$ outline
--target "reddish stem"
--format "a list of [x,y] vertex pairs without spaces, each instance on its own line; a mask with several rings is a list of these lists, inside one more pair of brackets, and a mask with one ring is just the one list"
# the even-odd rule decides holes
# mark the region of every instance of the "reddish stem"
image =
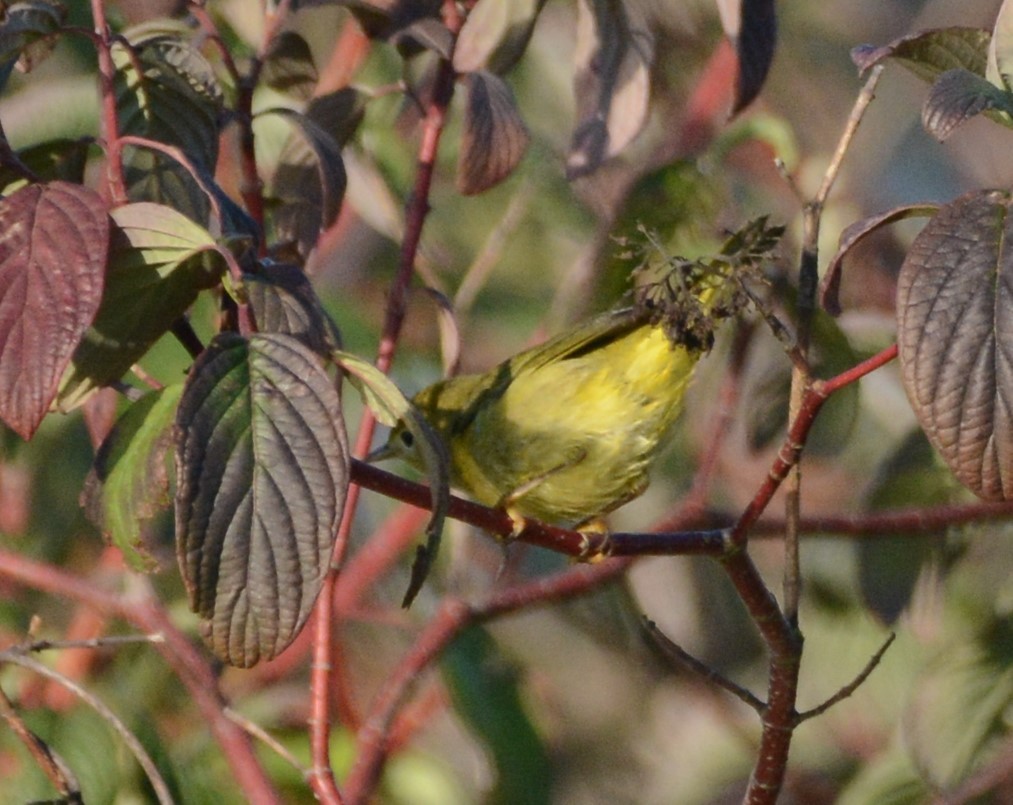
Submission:
[[91,4],[94,26],[97,37],[95,41],[99,73],[101,104],[101,124],[106,156],[106,184],[111,205],[115,207],[125,204],[128,199],[123,174],[122,147],[119,135],[114,83],[115,69],[111,54],[111,36],[105,15],[104,0],[91,0]]

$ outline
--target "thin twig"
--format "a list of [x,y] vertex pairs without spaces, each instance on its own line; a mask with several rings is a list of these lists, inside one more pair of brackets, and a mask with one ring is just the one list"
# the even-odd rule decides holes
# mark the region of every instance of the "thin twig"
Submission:
[[807,711],[800,713],[796,716],[796,725],[822,714],[841,701],[851,696],[879,664],[896,637],[896,633],[890,633],[884,643],[870,659],[862,670],[855,678],[820,705]]
[[0,655],[0,664],[9,663],[23,667],[56,682],[72,693],[96,711],[119,735],[144,771],[159,802],[163,805],[171,805],[173,800],[168,787],[154,763],[138,739],[115,714],[99,699],[72,680],[32,658],[15,651],[2,651]]
[[62,800],[68,803],[83,803],[79,782],[69,767],[49,745],[29,729],[4,691],[0,688],[0,715],[25,746],[43,772],[50,780],[61,796]]
[[714,669],[694,657],[669,638],[649,618],[643,618],[642,625],[645,633],[669,659],[691,671],[705,680],[722,688],[743,702],[758,713],[762,713],[765,703],[749,691],[733,682]]
[[102,109],[101,122],[103,142],[106,153],[106,181],[112,206],[120,206],[128,201],[123,172],[122,145],[120,141],[115,92],[115,67],[111,53],[112,36],[105,15],[104,0],[91,0],[91,5],[94,27],[96,36],[95,41],[99,72],[101,104]]
[[164,635],[158,633],[141,635],[115,635],[79,640],[35,640],[19,645],[10,646],[4,651],[24,654],[52,650],[81,649],[96,649],[143,643],[165,643]]

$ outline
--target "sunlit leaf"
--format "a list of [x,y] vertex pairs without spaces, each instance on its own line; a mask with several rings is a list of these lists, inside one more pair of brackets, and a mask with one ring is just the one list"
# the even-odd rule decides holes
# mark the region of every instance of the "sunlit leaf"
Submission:
[[483,69],[501,76],[513,67],[525,52],[536,22],[546,0],[513,0],[509,3],[498,0],[479,0],[468,16],[458,38],[454,53],[454,69],[460,73],[469,73]]
[[115,227],[112,235],[105,289],[98,315],[74,354],[73,361],[60,384],[58,403],[61,410],[69,410],[79,404],[95,389],[121,378],[194,302],[200,290],[213,287],[219,282],[223,264],[220,256],[211,250],[215,243],[207,231],[180,213],[168,207],[146,202],[119,207],[111,213]]
[[49,185],[31,185],[0,201],[0,417],[26,440],[34,433],[56,395],[59,381],[84,333],[98,312],[103,290],[103,277],[109,245],[109,219],[104,201],[94,192],[82,186],[56,181]]
[[456,183],[459,191],[464,195],[477,194],[495,185],[510,175],[523,156],[530,138],[516,105],[512,92],[504,80],[489,72],[479,71],[467,75],[467,99],[457,171]]
[[654,35],[635,6],[612,0],[579,0],[575,58],[575,96],[577,107],[577,122],[567,158],[568,176],[575,177],[593,172],[606,160],[621,152],[640,132],[646,124],[650,97],[650,70],[654,55]]
[[898,344],[904,384],[919,423],[958,479],[982,498],[999,501],[1013,496],[1013,270],[1009,247],[1013,229],[1010,222],[1010,193],[996,190],[972,192],[943,207],[913,242],[899,274],[897,298]]
[[176,523],[177,556],[193,610],[205,621],[206,638],[218,658],[243,668],[277,655],[294,639],[306,621],[328,570],[333,543],[347,491],[349,457],[337,390],[315,354],[292,336],[258,333],[248,339],[229,333],[218,336],[192,367],[178,411]]
[[419,591],[438,553],[443,524],[449,504],[449,459],[444,445],[423,417],[390,379],[371,364],[351,353],[336,351],[332,355],[348,374],[350,382],[361,394],[365,403],[380,422],[392,427],[401,422],[412,433],[426,467],[433,504],[431,517],[427,525],[427,545],[418,547],[409,585],[402,603],[407,608]]
[[986,77],[993,84],[1008,91],[1013,89],[1011,82],[1013,78],[1013,5],[1008,0],[1004,0],[997,15],[988,49]]
[[172,428],[183,385],[175,384],[160,390],[150,392],[130,406],[120,418],[98,452],[83,493],[87,514],[102,530],[107,539],[121,550],[128,563],[137,570],[149,571],[157,568],[157,562],[146,549],[152,519],[170,506],[169,479],[166,463],[172,442]]

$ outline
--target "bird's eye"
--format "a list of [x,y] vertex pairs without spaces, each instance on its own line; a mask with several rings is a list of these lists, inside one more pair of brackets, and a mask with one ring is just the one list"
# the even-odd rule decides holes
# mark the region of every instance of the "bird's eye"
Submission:
[[399,435],[400,440],[405,447],[411,449],[414,445],[414,436],[409,430],[403,430]]

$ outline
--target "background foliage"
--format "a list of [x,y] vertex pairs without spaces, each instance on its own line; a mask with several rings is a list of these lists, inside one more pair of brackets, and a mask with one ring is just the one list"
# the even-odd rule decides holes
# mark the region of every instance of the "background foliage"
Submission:
[[[806,198],[815,192],[861,84],[848,52],[859,43],[881,45],[913,31],[952,25],[992,27],[998,2],[897,1],[783,5],[777,56],[759,102],[729,123],[723,119],[730,97],[718,13],[710,2],[657,1],[647,124],[604,168],[583,174],[572,137],[581,102],[574,4],[546,3],[521,58],[503,49],[488,64],[490,94],[505,80],[522,118],[505,150],[528,148],[509,179],[476,195],[471,136],[463,90],[455,93],[435,170],[417,267],[433,294],[414,286],[393,378],[411,394],[458,360],[464,369],[484,368],[567,323],[617,303],[630,272],[616,239],[649,227],[673,254],[713,251],[727,231],[760,214],[789,225],[783,261],[772,279],[778,315],[791,319],[794,266],[802,234],[800,198],[774,165],[780,158]],[[802,628],[807,640],[798,708],[814,707],[854,678],[893,628],[898,639],[867,681],[849,699],[797,729],[785,801],[922,802],[941,791],[961,802],[1010,784],[1013,651],[1008,524],[999,516],[969,525],[893,535],[889,525],[846,539],[853,517],[878,511],[971,502],[917,427],[895,364],[865,378],[822,411],[805,459]],[[419,682],[378,787],[383,802],[718,802],[742,795],[760,728],[743,704],[667,661],[645,639],[636,614],[645,613],[686,650],[754,691],[765,684],[763,647],[734,592],[709,558],[640,559],[623,580],[575,600],[527,610],[467,630]],[[425,58],[405,61],[394,44],[374,42],[357,54],[345,49],[352,16],[337,4],[306,2],[284,24],[302,40],[280,38],[253,101],[256,134],[256,160],[266,180],[270,244],[290,243],[282,257],[303,257],[327,223],[306,270],[350,353],[374,355],[416,176],[418,109],[398,87],[427,81]],[[447,591],[465,597],[564,568],[567,558],[518,544],[508,552],[470,527],[448,520],[441,561],[410,611],[398,608],[409,578],[410,550],[389,568],[365,549],[380,527],[405,531],[404,546],[416,544],[425,518],[379,495],[365,494],[353,527],[350,565],[362,578],[336,605],[338,718],[330,749],[339,780],[352,764],[354,725]],[[143,547],[161,573],[131,576],[78,504],[95,455],[82,414],[46,416],[30,444],[4,429],[0,473],[0,550],[53,564],[94,585],[118,579],[126,599],[150,585],[179,628],[195,637],[199,629],[174,561],[172,517],[156,514]],[[1011,183],[1010,132],[984,117],[971,119],[942,146],[921,127],[926,85],[902,68],[889,66],[822,218],[824,264],[846,225],[904,203],[947,203],[962,193]],[[244,801],[188,690],[150,644],[47,653],[42,658],[104,700],[144,745],[181,802]],[[100,184],[102,168],[94,145],[49,154],[39,145],[99,134],[95,49],[84,39],[65,35],[30,74],[12,73],[0,99],[0,120],[10,146],[38,172]],[[106,720],[39,674],[5,664],[0,682],[28,722],[75,770],[88,803],[146,801],[152,796],[144,776]],[[783,438],[790,366],[776,340],[760,324],[753,337],[706,506],[722,524],[738,514],[760,485]],[[906,221],[865,238],[848,257],[841,290],[842,317],[816,321],[816,374],[829,377],[893,343],[896,272],[922,221]],[[308,766],[309,629],[286,654],[248,670],[220,668],[220,687],[233,707]],[[730,331],[701,368],[680,427],[647,495],[616,514],[616,529],[647,530],[692,488],[734,345]],[[221,201],[226,228],[246,227],[237,139],[206,137],[217,99],[208,83],[168,87],[145,133],[204,154],[196,170],[212,173],[235,202]],[[0,646],[35,638],[81,639],[127,631],[120,621],[0,575]],[[52,798],[52,787],[9,731],[0,731],[0,802]],[[252,0],[208,3],[231,52],[248,58],[263,42],[262,8]],[[140,360],[143,371],[163,383],[178,382],[193,360],[176,338],[164,336]],[[262,745],[257,752],[286,801],[311,801],[300,772]],[[107,9],[116,31],[169,14],[178,4],[122,0]],[[180,172],[164,155],[127,148],[127,182],[132,192],[156,171]],[[177,302],[206,344],[214,330],[216,300],[183,290]],[[208,199],[182,176],[166,203],[185,213],[207,217]],[[775,592],[783,553],[774,541],[751,546]],[[211,285],[209,258],[180,263],[175,255],[163,265],[184,265],[189,283]],[[144,99],[127,91],[143,50],[115,90],[140,113]],[[73,2],[67,24],[93,27],[87,5]],[[440,327],[445,299],[453,300],[459,337]],[[324,101],[311,95],[342,88],[342,71],[358,59],[349,87]],[[346,391],[343,406],[350,423],[360,415],[357,396]],[[327,126],[343,158],[313,133]],[[82,386],[65,380],[65,408]],[[212,71],[223,74],[213,49],[204,47]],[[243,90],[224,83],[226,106]],[[317,165],[331,168],[318,192]]]

